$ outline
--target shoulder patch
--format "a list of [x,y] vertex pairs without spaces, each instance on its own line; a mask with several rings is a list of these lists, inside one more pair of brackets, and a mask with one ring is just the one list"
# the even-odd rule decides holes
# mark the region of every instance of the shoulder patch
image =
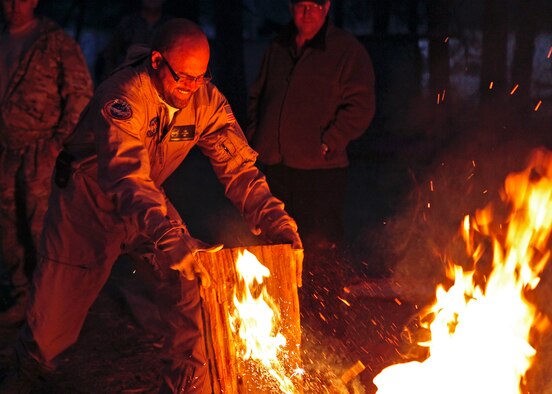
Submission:
[[146,135],[149,137],[152,137],[158,132],[160,120],[158,116],[156,116],[150,120]]
[[230,124],[236,122],[236,119],[231,108],[229,104],[225,104],[224,107],[224,108],[226,115],[226,122]]
[[105,112],[114,119],[119,120],[126,120],[132,117],[132,110],[130,104],[126,101],[122,99],[113,99],[106,103],[104,107]]

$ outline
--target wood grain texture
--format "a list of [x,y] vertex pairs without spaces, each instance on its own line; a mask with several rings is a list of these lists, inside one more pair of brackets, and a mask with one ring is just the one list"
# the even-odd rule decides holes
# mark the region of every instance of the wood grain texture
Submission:
[[[270,270],[270,277],[264,280],[268,294],[280,311],[280,332],[286,339],[286,345],[284,349],[286,376],[291,376],[295,368],[301,367],[300,349],[301,335],[299,303],[297,289],[295,257],[290,245],[263,245],[244,248],[224,249],[214,254],[200,254],[199,259],[211,276],[211,287],[201,289],[204,306],[204,316],[207,351],[209,359],[213,393],[280,393],[280,390],[271,390],[264,374],[255,373],[251,362],[244,362],[238,355],[241,344],[240,339],[232,331],[229,315],[234,309],[233,299],[235,286],[240,283],[235,264],[239,254],[245,249],[254,254],[261,263]],[[295,375],[293,381],[299,393],[301,384],[300,377]]]

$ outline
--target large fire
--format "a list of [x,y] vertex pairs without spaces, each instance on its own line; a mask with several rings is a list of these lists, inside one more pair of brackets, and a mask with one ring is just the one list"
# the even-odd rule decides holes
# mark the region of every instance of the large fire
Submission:
[[[549,322],[526,297],[538,285],[542,271],[550,257],[549,239],[552,223],[552,153],[540,148],[532,154],[528,168],[521,172],[510,174],[506,179],[501,196],[510,211],[506,220],[500,219],[496,207],[489,206],[472,217],[466,216],[462,225],[462,233],[473,269],[467,271],[452,262],[448,274],[453,283],[447,290],[442,284],[437,287],[435,303],[427,309],[427,319],[422,319],[431,335],[430,341],[418,344],[428,348],[428,357],[422,362],[414,361],[393,365],[383,370],[374,380],[379,394],[426,393],[521,393],[525,384],[525,376],[534,359],[536,351],[530,343],[532,330],[544,330]],[[492,269],[482,275],[477,269],[487,246],[492,246]]]
[[[253,254],[246,250],[239,254],[236,264],[236,270],[239,280],[234,291],[234,303],[235,309],[229,318],[234,332],[236,332],[241,340],[240,358],[245,361],[252,361],[257,367],[255,372],[259,380],[263,380],[267,386],[276,385],[281,392],[290,394],[298,392],[290,377],[286,376],[286,371],[284,367],[285,355],[283,348],[286,343],[286,339],[279,331],[279,313],[278,309],[269,295],[263,283],[264,279],[270,277],[270,272],[268,268],[261,264]],[[300,369],[294,373],[301,373]]]

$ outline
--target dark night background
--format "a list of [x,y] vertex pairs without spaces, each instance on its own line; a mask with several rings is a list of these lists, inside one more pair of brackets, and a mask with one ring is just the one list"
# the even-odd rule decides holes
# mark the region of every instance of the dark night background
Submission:
[[[343,305],[328,299],[327,314],[336,318],[322,321],[307,315],[305,332],[315,338],[317,333],[336,338],[338,345],[326,337],[318,354],[335,368],[348,367],[359,358],[369,367],[361,378],[365,392],[372,392],[371,380],[378,370],[396,358],[401,326],[416,309],[431,300],[435,284],[443,280],[443,255],[454,254],[456,233],[462,217],[496,198],[507,173],[522,169],[529,152],[537,146],[552,147],[552,0],[332,0],[331,17],[335,24],[353,32],[365,45],[373,61],[376,77],[377,112],[367,133],[350,146],[351,169],[346,213],[348,251],[338,263],[321,261],[317,279],[323,284],[339,278],[353,307],[343,312]],[[166,0],[166,10],[172,15],[196,20],[210,36],[212,50],[211,67],[215,83],[227,97],[241,125],[245,126],[246,95],[269,39],[289,20],[287,0]],[[233,207],[227,201],[206,160],[195,151],[166,183],[166,191],[188,224],[193,235],[208,242],[222,242],[229,248],[255,242]],[[105,344],[97,328],[103,324],[112,330],[126,331],[132,338],[136,329],[108,317],[114,307],[104,296],[92,312],[78,349],[69,354],[65,375],[56,375],[41,392],[102,392],[100,388],[77,391],[78,383],[67,382],[68,371],[75,382],[91,372],[105,377],[100,364],[84,352],[108,354],[113,345],[122,361],[118,377],[110,380],[102,387],[119,387],[114,382],[126,379],[140,387],[156,367],[140,378],[121,368],[145,368],[139,356],[127,354],[124,346]],[[121,16],[137,8],[138,0],[40,0],[39,11],[57,21],[80,42],[91,69]],[[552,390],[543,368],[535,372],[543,385]],[[543,294],[549,296],[549,274],[545,274]],[[133,346],[153,346],[145,336]],[[543,347],[550,348],[552,340],[543,339]],[[87,367],[77,365],[87,359]],[[334,359],[342,352],[345,359]]]

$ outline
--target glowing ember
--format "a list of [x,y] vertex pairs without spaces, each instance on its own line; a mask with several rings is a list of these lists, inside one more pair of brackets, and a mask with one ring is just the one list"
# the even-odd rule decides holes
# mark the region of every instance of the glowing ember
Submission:
[[[253,254],[246,250],[239,254],[236,265],[239,282],[234,290],[234,303],[235,309],[230,316],[230,322],[234,331],[241,340],[240,358],[245,361],[251,360],[258,366],[257,373],[265,375],[270,379],[260,378],[266,382],[271,379],[275,381],[280,391],[286,393],[293,393],[297,392],[291,379],[287,377],[285,369],[281,360],[286,357],[282,350],[286,343],[284,336],[278,332],[279,320],[279,313],[278,309],[269,295],[263,282],[264,278],[268,278],[270,274],[269,269],[261,264]],[[293,374],[299,374],[303,372],[299,370]]]
[[459,266],[450,266],[449,275],[455,283],[447,290],[439,284],[436,293],[436,302],[427,311],[432,318],[425,326],[431,333],[431,340],[419,345],[428,347],[430,356],[424,361],[393,365],[383,370],[374,380],[379,394],[426,393],[521,393],[525,375],[536,353],[529,341],[531,329],[544,330],[548,323],[525,298],[526,292],[534,289],[539,284],[539,276],[550,257],[548,245],[552,223],[552,153],[541,149],[533,153],[529,167],[522,172],[510,174],[505,181],[502,198],[512,210],[507,220],[493,220],[492,205],[476,213],[475,218],[465,217],[461,229],[468,254],[476,267],[484,255],[484,244],[492,245],[492,271],[486,275],[474,271],[466,272]]

